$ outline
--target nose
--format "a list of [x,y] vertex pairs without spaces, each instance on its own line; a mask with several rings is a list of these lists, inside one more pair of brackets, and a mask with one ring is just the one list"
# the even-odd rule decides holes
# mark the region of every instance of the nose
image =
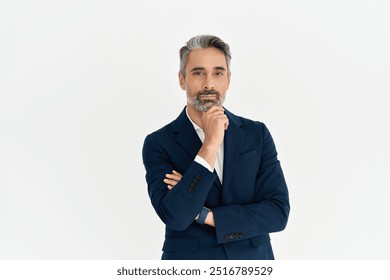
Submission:
[[203,84],[203,89],[205,89],[209,90],[214,89],[214,81],[212,76],[211,75],[207,75],[205,78],[204,85]]

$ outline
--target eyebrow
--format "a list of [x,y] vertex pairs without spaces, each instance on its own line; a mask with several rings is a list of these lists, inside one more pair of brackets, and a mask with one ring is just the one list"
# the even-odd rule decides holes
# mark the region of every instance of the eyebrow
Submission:
[[[204,70],[206,69],[203,67],[195,67],[191,69],[191,72],[195,71]],[[212,69],[215,70],[225,71],[227,70],[223,67],[221,66],[217,66]]]
[[195,67],[191,69],[191,72],[195,71],[204,70],[206,69],[203,67]]

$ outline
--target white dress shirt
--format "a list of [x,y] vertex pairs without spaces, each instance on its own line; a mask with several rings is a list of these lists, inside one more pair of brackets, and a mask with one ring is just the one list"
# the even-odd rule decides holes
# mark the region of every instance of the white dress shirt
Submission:
[[[224,152],[224,140],[219,147],[215,163],[214,168],[218,176],[221,183],[222,185],[223,181],[223,172]],[[204,132],[197,124],[193,122],[188,113],[187,108],[186,109],[186,113],[188,118],[192,124],[194,128],[202,143],[204,142],[205,138],[205,136]],[[195,161],[202,165],[206,168],[211,172],[213,172],[213,170],[209,164],[208,162],[198,155],[195,157]]]

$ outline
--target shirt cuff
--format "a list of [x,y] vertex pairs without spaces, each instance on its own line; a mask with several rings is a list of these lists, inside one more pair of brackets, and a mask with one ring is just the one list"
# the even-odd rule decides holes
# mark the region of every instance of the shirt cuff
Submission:
[[207,169],[208,169],[212,174],[214,170],[211,167],[208,162],[198,155],[195,157],[195,161],[203,166]]

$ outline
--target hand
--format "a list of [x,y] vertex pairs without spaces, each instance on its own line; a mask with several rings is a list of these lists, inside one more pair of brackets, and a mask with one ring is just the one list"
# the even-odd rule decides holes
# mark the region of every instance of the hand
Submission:
[[[214,227],[215,227],[215,223],[212,210],[207,214],[204,224]],[[199,214],[195,217],[195,221],[199,219],[199,215],[201,214]]]
[[219,146],[222,142],[224,138],[224,132],[228,127],[229,122],[227,117],[224,113],[224,109],[219,106],[213,106],[206,112],[204,112],[201,119],[202,123],[202,127],[205,133],[205,139],[204,143],[209,144],[213,146]]
[[198,155],[208,162],[211,168],[214,169],[214,167],[219,147],[222,142],[224,138],[224,133],[228,126],[229,122],[227,117],[224,113],[224,109],[219,106],[213,106],[206,112],[204,112],[201,118],[202,124],[202,128],[205,134],[205,139],[201,148],[198,153]]
[[167,177],[163,180],[167,185],[168,183],[167,187],[169,190],[173,189],[174,186],[181,180],[182,176],[180,173],[174,170],[173,170],[171,174],[166,174],[165,176]]

